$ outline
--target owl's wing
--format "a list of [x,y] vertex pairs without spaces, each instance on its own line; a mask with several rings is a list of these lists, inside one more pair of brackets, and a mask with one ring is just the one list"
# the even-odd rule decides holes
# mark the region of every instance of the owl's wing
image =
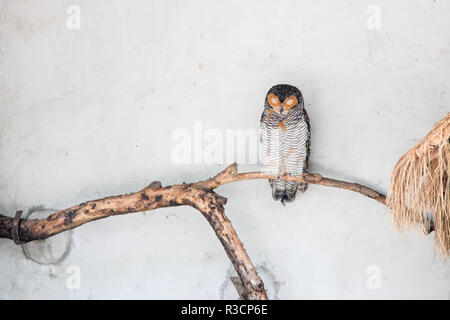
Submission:
[[306,172],[308,168],[309,158],[310,154],[311,136],[311,128],[310,121],[309,117],[305,108],[303,108],[302,111],[303,116],[305,120],[307,126],[307,130],[306,149],[306,157],[304,167],[304,172]]
[[262,171],[267,174],[278,175],[280,171],[281,167],[282,158],[280,152],[280,147],[282,138],[278,132],[276,119],[272,115],[270,111],[264,110],[264,111],[261,117],[260,128],[260,140],[262,144],[263,150],[263,167]]
[[265,125],[263,120],[264,118],[265,111],[263,111],[262,115],[261,113],[260,124],[260,132],[259,136],[260,140],[260,143],[263,143],[263,137],[262,132],[264,128],[262,127]]

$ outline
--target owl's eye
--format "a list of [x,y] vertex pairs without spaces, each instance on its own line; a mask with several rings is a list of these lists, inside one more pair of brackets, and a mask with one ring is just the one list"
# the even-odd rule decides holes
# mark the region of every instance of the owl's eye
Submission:
[[280,106],[280,102],[278,98],[275,94],[271,93],[270,93],[267,98],[269,105],[274,108],[279,108]]
[[284,100],[283,104],[283,108],[286,110],[287,110],[293,107],[298,104],[298,99],[293,95],[291,95]]

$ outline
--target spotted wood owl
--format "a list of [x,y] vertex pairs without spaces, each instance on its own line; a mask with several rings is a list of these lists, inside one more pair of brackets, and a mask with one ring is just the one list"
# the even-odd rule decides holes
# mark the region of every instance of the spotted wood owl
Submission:
[[[293,86],[285,84],[280,84],[272,87],[268,92],[265,98],[264,110],[261,117],[261,134],[260,139],[263,146],[264,158],[264,173],[279,177],[284,174],[287,174],[294,177],[299,176],[306,171],[310,152],[310,123],[308,115],[304,107],[303,97],[299,89]],[[292,202],[295,198],[297,190],[304,192],[307,188],[307,184],[293,181],[283,181],[279,179],[269,180],[271,186],[273,199],[277,201],[281,200],[283,205],[287,202]]]

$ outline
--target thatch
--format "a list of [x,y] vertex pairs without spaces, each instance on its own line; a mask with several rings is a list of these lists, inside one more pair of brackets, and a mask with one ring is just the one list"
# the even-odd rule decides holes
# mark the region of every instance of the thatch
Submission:
[[441,253],[445,261],[450,253],[450,187],[449,171],[450,157],[450,112],[444,118],[435,125],[431,131],[417,144],[399,159],[392,174],[386,203],[392,212],[395,225],[398,230],[403,230],[420,224],[424,226],[425,230],[435,230],[434,241],[437,248]]

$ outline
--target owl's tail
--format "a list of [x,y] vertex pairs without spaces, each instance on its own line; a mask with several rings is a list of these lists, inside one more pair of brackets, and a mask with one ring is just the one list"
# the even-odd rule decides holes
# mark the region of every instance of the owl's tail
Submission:
[[282,204],[285,205],[285,202],[290,202],[294,201],[298,189],[302,193],[307,190],[308,184],[303,183],[299,182],[288,181],[276,180],[268,180],[272,188],[272,196],[275,201],[281,201]]

